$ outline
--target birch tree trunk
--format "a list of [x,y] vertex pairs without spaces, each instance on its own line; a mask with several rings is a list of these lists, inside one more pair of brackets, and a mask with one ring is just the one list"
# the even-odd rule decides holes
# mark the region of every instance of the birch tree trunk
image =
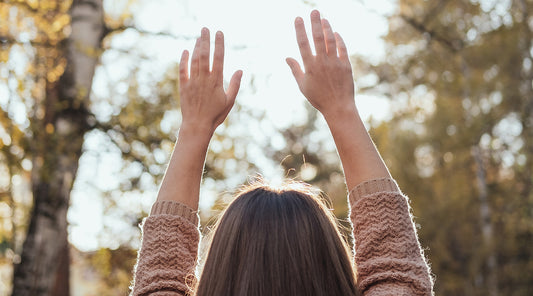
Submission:
[[[485,263],[487,270],[485,275],[481,269],[478,275],[479,285],[487,288],[489,296],[495,296],[499,295],[498,288],[497,266],[496,253],[493,243],[494,241],[493,227],[491,219],[492,215],[489,200],[486,176],[486,169],[484,164],[483,153],[478,143],[471,147],[471,152],[476,168],[475,176],[478,189],[479,213],[479,218],[483,242],[483,247],[486,251]],[[460,53],[461,61],[461,68],[462,74],[465,79],[465,83],[462,90],[463,94],[463,99],[468,99],[472,97],[471,83],[472,79],[470,67],[463,53]],[[465,119],[467,126],[471,125],[473,118],[468,110],[465,114]]]
[[67,213],[69,205],[70,194],[77,172],[79,159],[82,153],[82,147],[85,133],[90,129],[88,107],[89,95],[105,28],[103,17],[102,0],[74,0],[70,10],[72,33],[61,46],[67,62],[65,72],[57,82],[48,84],[46,88],[46,96],[43,103],[44,118],[32,120],[33,148],[32,190],[34,201],[30,224],[21,255],[21,262],[15,268],[12,296],[68,295],[69,288],[68,277],[68,261]]
[[480,222],[484,245],[488,252],[485,262],[488,274],[482,283],[488,288],[488,296],[498,296],[498,290],[497,263],[493,242],[494,237],[492,224],[491,220],[492,212],[489,204],[486,177],[486,170],[483,161],[482,149],[478,146],[474,146],[472,149],[472,154],[476,164],[476,181],[479,193],[478,198],[480,205],[479,214],[480,212]]

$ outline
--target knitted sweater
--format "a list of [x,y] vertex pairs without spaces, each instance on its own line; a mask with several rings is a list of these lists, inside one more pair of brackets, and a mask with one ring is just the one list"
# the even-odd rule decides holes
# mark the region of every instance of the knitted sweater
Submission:
[[[426,262],[419,244],[415,228],[410,215],[410,209],[407,197],[402,194],[394,180],[386,178],[369,181],[358,185],[349,194],[350,218],[353,224],[355,244],[355,259],[358,277],[357,281],[359,290],[363,296],[400,295],[432,295],[433,280],[430,276],[430,270]],[[150,216],[146,218],[142,226],[143,235],[142,244],[135,269],[133,288],[131,295],[136,296],[146,295],[169,296],[185,295],[196,267],[198,247],[200,236],[198,228],[198,216],[193,210],[177,202],[165,201],[153,204]]]

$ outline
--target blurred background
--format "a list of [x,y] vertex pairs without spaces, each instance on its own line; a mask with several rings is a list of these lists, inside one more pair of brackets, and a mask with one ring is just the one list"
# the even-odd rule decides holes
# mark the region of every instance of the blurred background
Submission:
[[436,295],[532,295],[533,289],[533,0],[280,0],[260,1],[238,0],[1,0],[0,5],[0,295],[127,295],[140,239],[139,223],[149,213],[180,125],[177,63],[182,50],[191,48],[203,25],[226,35],[226,77],[239,68],[245,71],[238,102],[225,124],[217,130],[208,154],[200,202],[202,230],[207,230],[239,185],[258,173],[275,183],[286,177],[307,181],[323,189],[333,199],[337,216],[346,223],[346,188],[333,141],[322,117],[305,102],[284,61],[286,56],[299,57],[292,22],[301,15],[307,23],[310,10],[319,9],[345,39],[351,53],[358,92],[356,102],[367,126],[394,177],[411,200],[420,239],[436,278]]

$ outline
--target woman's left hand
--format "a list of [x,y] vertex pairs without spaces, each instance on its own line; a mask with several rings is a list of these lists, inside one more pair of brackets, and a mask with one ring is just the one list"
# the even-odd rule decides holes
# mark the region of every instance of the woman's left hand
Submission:
[[223,122],[234,105],[235,99],[239,90],[242,74],[241,70],[235,72],[230,81],[228,89],[224,91],[223,82],[224,42],[224,37],[222,32],[218,31],[215,37],[215,45],[212,69],[210,69],[210,33],[207,28],[203,28],[201,32],[201,37],[197,39],[195,47],[192,56],[190,70],[189,69],[189,53],[186,49],[182,55],[179,67],[179,78],[180,84],[179,88],[181,105],[182,119],[182,128],[192,129],[196,132],[212,134],[219,125]]

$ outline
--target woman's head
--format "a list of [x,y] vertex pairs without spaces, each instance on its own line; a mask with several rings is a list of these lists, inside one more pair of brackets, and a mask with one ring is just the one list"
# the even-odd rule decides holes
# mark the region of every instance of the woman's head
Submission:
[[228,207],[215,227],[210,247],[197,288],[197,296],[224,295],[356,295],[356,290],[354,269],[349,248],[338,230],[336,220],[319,195],[313,192],[310,186],[299,183],[292,183],[280,189],[274,189],[264,185],[253,185],[242,192]]

